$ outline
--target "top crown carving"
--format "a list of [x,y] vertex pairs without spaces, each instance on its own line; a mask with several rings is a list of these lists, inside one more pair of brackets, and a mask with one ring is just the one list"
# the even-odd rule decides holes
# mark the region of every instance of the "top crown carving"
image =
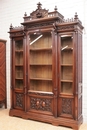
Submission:
[[37,9],[30,14],[30,17],[33,19],[38,18],[42,18],[46,16],[47,14],[48,16],[48,10],[44,9],[43,10],[41,6],[43,5],[39,2],[37,5]]

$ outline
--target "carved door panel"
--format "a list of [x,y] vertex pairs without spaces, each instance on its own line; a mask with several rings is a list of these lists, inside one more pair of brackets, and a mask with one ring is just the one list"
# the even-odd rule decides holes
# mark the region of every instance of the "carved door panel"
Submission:
[[74,104],[74,99],[69,97],[70,98],[61,97],[59,98],[58,111],[58,116],[63,117],[64,117],[68,118],[66,117],[70,118],[74,118],[74,110],[73,112]]
[[44,114],[53,115],[53,98],[48,95],[48,97],[46,96],[47,95],[43,96],[44,94],[36,94],[36,96],[34,92],[34,96],[31,96],[31,93],[30,96],[27,98],[29,99],[28,102],[29,100],[28,104],[30,104],[28,108],[28,111],[33,111],[31,112],[39,113],[37,112]]

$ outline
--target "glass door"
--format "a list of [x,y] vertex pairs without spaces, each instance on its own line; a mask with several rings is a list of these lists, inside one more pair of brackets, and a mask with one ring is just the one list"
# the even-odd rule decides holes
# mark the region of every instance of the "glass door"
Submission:
[[30,74],[30,86],[29,90],[38,91],[48,92],[52,92],[52,39],[51,32],[46,32],[48,33],[36,33],[30,34],[30,42],[29,46],[30,50],[29,53],[30,51],[30,62],[29,66]]
[[73,58],[73,36],[71,35],[61,35],[60,40],[60,46],[61,50],[60,55],[61,59],[60,57],[60,71],[61,75],[60,79],[61,77],[60,82],[61,85],[59,86],[61,86],[60,91],[61,93],[66,94],[72,94],[73,92],[73,61],[74,63]]

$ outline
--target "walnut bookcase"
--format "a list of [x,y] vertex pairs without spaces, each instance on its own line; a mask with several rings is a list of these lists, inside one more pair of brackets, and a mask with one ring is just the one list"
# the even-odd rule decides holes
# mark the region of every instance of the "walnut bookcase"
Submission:
[[73,19],[64,20],[63,15],[58,12],[56,6],[53,12],[49,12],[41,7],[41,3],[38,3],[37,9],[31,13],[29,17],[25,12],[24,17],[24,21],[20,27],[13,27],[11,24],[9,34],[10,32],[11,46],[11,102],[11,108],[9,112],[9,116],[16,116],[21,117],[25,119],[31,119],[51,123],[54,125],[61,125],[71,127],[76,130],[78,130],[80,125],[83,121],[82,112],[82,33],[83,27],[81,22],[78,18],[78,16],[76,13]]

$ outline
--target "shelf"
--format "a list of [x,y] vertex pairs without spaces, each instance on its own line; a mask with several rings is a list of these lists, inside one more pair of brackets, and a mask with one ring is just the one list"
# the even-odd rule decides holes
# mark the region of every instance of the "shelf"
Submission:
[[17,80],[23,80],[23,78],[14,78]]
[[16,64],[15,66],[19,67],[23,67],[23,64]]
[[32,48],[31,47],[30,51],[52,51],[52,48],[34,48],[36,49]]
[[30,80],[43,80],[48,81],[52,81],[52,79],[40,78],[30,78]]
[[61,82],[73,82],[73,80],[61,80]]
[[24,52],[22,51],[24,50],[15,50],[15,52],[20,53]]
[[33,64],[33,63],[29,65],[34,66],[32,65],[37,66],[41,66],[39,65],[44,66],[52,66],[52,64]]
[[71,66],[72,68],[73,64],[61,64],[61,66],[65,66],[68,67],[69,66],[70,67]]
[[59,97],[64,97],[71,96],[71,98],[74,98],[73,93],[67,93],[69,92],[64,93],[66,92],[61,92]]

